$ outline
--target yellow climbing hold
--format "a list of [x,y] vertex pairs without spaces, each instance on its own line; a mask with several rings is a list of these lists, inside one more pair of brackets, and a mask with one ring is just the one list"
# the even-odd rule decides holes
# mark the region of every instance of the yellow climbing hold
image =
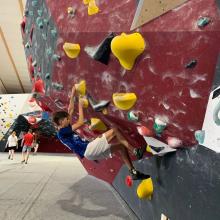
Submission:
[[114,93],[113,96],[113,101],[116,107],[122,110],[127,110],[131,108],[132,108],[135,103],[137,99],[136,95],[133,93]]
[[83,108],[88,108],[89,103],[87,98],[85,97],[80,97],[80,98],[83,102]]
[[80,51],[80,45],[78,44],[76,44],[65,42],[63,46],[63,48],[65,52],[68,57],[73,59],[74,58],[75,58],[79,55]]
[[128,34],[123,33],[119,36],[114,37],[111,43],[111,47],[112,53],[116,56],[120,63],[126,70],[130,70],[132,69],[136,59],[144,50],[145,48],[145,43],[144,39],[141,34],[138,33]]
[[6,127],[8,128],[12,125],[9,123],[10,122],[6,123]]
[[106,125],[99,119],[97,118],[91,118],[91,122],[90,129],[96,131],[106,131],[107,129]]
[[139,185],[137,189],[137,194],[140,199],[147,199],[151,200],[151,197],[153,193],[153,183],[151,178],[147,178],[149,179],[142,180],[142,181]]
[[99,11],[99,9],[96,4],[95,0],[91,0],[89,1],[88,10],[88,15],[93,15],[98,13]]
[[147,145],[146,150],[146,152],[151,153],[152,153],[151,149],[149,145]]
[[90,1],[91,0],[83,0],[83,3],[86,5],[88,5]]
[[77,85],[76,83],[75,85],[76,90],[80,96],[85,96],[86,92],[86,84],[85,80],[80,81]]

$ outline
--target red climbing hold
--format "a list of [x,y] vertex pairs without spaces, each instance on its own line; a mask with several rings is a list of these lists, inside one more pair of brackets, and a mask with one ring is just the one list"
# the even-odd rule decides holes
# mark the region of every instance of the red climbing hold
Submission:
[[32,61],[32,56],[29,56],[27,60],[28,62],[28,68],[31,80],[32,79],[33,81],[34,77],[34,68],[32,64],[33,60]]
[[21,25],[22,36],[24,37],[25,33],[26,19],[26,17],[24,16],[20,25]]
[[149,128],[148,128],[144,126],[138,126],[137,129],[139,134],[143,136],[147,136],[152,137],[153,135],[152,129],[151,131]]
[[131,187],[133,185],[133,181],[131,177],[131,176],[128,175],[125,180],[126,185],[129,187]]
[[39,79],[35,81],[33,88],[33,92],[42,93],[44,94],[45,93],[44,84],[43,80],[40,78]]

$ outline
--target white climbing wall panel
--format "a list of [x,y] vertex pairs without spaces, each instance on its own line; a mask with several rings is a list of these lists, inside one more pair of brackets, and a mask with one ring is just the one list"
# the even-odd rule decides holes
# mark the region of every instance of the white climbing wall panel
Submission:
[[[217,152],[218,153],[220,153],[220,126],[219,126],[214,122],[213,117],[214,110],[217,105],[220,101],[220,96],[216,97],[217,98],[212,99],[213,93],[212,91],[210,94],[205,117],[202,130],[206,131],[205,132],[205,137],[203,145],[208,148]],[[220,113],[219,111],[218,117],[220,118]],[[219,89],[220,87],[216,88]]]

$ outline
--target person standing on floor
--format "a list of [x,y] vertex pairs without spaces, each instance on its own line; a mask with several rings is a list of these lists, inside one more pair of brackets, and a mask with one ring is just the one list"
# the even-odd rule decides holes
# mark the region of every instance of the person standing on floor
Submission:
[[8,159],[9,159],[13,160],[14,156],[14,151],[15,153],[16,148],[18,148],[18,140],[16,134],[16,133],[14,130],[8,138],[8,142],[7,140],[6,148],[7,146],[9,150],[9,154]]
[[34,150],[34,155],[38,154],[37,153],[40,141],[39,140],[38,135],[35,131],[33,134],[34,138],[33,144]]
[[31,153],[32,146],[34,139],[34,135],[33,137],[32,131],[33,130],[29,129],[28,133],[24,135],[23,140],[22,138],[21,146],[23,146],[22,151],[22,159],[21,163],[25,162],[26,165],[29,157],[30,151]]

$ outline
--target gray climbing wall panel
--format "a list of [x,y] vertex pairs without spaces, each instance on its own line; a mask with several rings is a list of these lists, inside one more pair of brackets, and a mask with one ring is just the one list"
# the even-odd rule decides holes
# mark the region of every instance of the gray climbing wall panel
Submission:
[[162,212],[171,219],[178,220],[219,220],[220,218],[219,206],[220,200],[220,178],[219,174],[220,166],[220,155],[202,146],[196,146],[189,149],[183,149],[176,152],[178,153],[168,154],[163,157],[154,157],[136,162],[135,166],[140,170],[151,175],[154,183],[154,193],[151,201],[149,200],[139,200],[136,194],[137,186],[139,182],[137,182],[130,188],[125,185],[124,180],[128,172],[126,167],[122,167],[120,173],[116,178],[113,185],[120,194],[140,219],[159,220]]

